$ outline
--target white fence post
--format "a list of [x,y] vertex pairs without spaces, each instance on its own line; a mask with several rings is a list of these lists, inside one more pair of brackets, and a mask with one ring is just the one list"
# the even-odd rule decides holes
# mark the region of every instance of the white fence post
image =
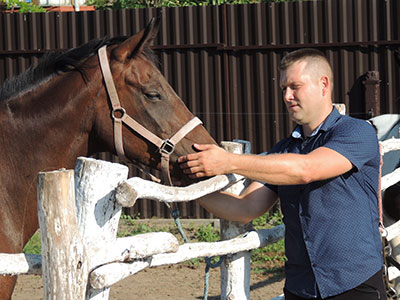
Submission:
[[[120,182],[127,179],[128,175],[128,168],[120,164],[112,163],[104,161],[80,157],[77,161],[75,171],[76,205],[78,209],[77,214],[78,223],[81,235],[84,245],[86,245],[89,268],[90,271],[97,266],[96,257],[96,253],[90,253],[91,250],[102,248],[102,244],[105,247],[116,240],[119,220],[121,213],[121,206],[115,202],[114,195],[114,190]],[[88,289],[86,299],[104,300],[109,299],[109,287],[101,289]]]
[[42,272],[44,288],[44,300],[57,300],[84,299],[88,277],[87,261],[85,259],[85,250],[80,237],[76,217],[73,174],[73,170],[61,170],[51,172],[39,173],[38,178],[38,213],[40,228],[42,247]]
[[[228,255],[221,266],[221,300],[239,300],[250,299],[250,265],[251,251],[246,251]],[[242,224],[238,222],[233,222],[221,219],[220,221],[221,233],[221,239],[226,240],[231,239],[249,231],[252,226],[251,223],[247,224]],[[245,145],[243,143],[229,142],[221,142],[221,146],[227,151],[240,154],[246,153],[244,149]],[[233,185],[225,191],[238,195],[245,189],[244,180]]]

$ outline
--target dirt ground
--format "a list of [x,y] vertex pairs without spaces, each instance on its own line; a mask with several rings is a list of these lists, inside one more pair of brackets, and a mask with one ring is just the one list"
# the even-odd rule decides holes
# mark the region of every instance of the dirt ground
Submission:
[[[128,300],[132,299],[151,300],[203,299],[204,279],[204,263],[198,267],[193,268],[180,264],[179,265],[158,267],[154,268],[146,269],[112,286],[110,294],[110,300]],[[250,291],[251,299],[256,300],[268,300],[278,295],[282,294],[283,284],[282,278],[276,278],[263,275],[252,275]],[[27,275],[23,275],[18,277],[17,284],[12,299],[15,300],[38,300],[42,299],[43,293],[43,288],[41,276]],[[219,273],[219,268],[210,270],[210,281],[208,300],[220,300]]]

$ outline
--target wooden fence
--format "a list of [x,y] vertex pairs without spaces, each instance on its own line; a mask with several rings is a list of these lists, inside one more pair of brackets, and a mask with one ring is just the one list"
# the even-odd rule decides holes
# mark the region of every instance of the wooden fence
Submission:
[[[230,254],[229,262],[224,263],[226,273],[221,284],[221,299],[232,297],[239,299],[250,299],[249,280],[250,250],[268,245],[282,238],[284,233],[283,225],[267,230],[252,231],[244,233],[243,226],[230,222],[221,234],[228,239],[213,243],[189,243],[180,245],[172,234],[163,232],[145,234],[123,238],[115,238],[122,206],[134,205],[135,201],[126,196],[126,192],[137,197],[145,196],[151,199],[160,199],[167,202],[188,201],[239,182],[232,186],[230,192],[239,193],[243,188],[243,180],[235,175],[214,177],[208,181],[183,188],[167,187],[138,178],[127,179],[128,167],[117,164],[89,158],[78,158],[75,170],[61,170],[38,174],[38,210],[42,244],[42,255],[22,254],[0,254],[0,274],[18,275],[23,274],[42,274],[44,285],[44,299],[108,299],[110,287],[115,283],[146,268],[169,264],[173,264],[200,257],[209,257]],[[382,178],[382,192],[400,180],[400,168]],[[400,221],[386,228],[384,235],[389,242],[400,235]],[[400,139],[393,139],[381,142],[384,153],[400,149]],[[233,143],[226,143],[224,148],[241,154],[242,145]],[[389,267],[389,279],[393,280],[400,276],[400,271],[394,267]],[[282,299],[282,296],[273,299]]]
[[[194,243],[179,245],[177,239],[170,233],[152,233],[123,238],[115,238],[122,206],[117,199],[127,199],[123,195],[123,185],[116,189],[119,183],[128,177],[128,168],[122,165],[89,158],[78,158],[75,170],[61,170],[38,174],[38,208],[42,247],[42,255],[22,254],[0,254],[0,274],[18,275],[23,274],[42,274],[44,285],[44,299],[108,299],[109,287],[113,284],[148,267],[153,267],[168,264],[174,264],[195,258],[232,254],[231,263],[223,263],[227,270],[225,290],[228,295],[239,294],[241,299],[249,299],[249,286],[239,285],[233,276],[249,276],[249,269],[245,270],[242,266],[249,266],[249,250],[265,246],[282,238],[284,231],[283,224],[272,229],[250,232],[240,237],[214,243]],[[155,183],[134,185],[138,194],[147,194],[155,200],[169,188]],[[239,187],[230,186],[238,178],[234,176],[221,176],[212,184],[206,184],[208,193],[229,185],[232,192],[238,192],[244,183],[239,183]],[[191,194],[190,199],[198,198],[203,191],[196,184],[179,190],[184,194]],[[238,230],[243,233],[242,225],[230,224],[225,231],[226,235]],[[181,201],[175,187],[176,200]],[[244,252],[239,258],[234,255],[239,252]],[[238,267],[242,274],[234,273]]]

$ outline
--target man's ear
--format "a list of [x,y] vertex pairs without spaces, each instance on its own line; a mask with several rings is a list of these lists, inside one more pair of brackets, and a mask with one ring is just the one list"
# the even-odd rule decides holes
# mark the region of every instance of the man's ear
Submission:
[[331,84],[328,76],[325,75],[320,78],[320,82],[322,89],[322,95],[325,96],[326,96],[328,92],[329,92],[331,88]]

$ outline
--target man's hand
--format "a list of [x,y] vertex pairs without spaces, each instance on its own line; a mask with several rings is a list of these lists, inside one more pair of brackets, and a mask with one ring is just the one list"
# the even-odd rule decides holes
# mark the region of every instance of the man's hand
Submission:
[[230,162],[229,164],[230,153],[219,147],[215,145],[209,144],[194,144],[194,148],[200,152],[194,153],[179,157],[178,161],[181,165],[180,166],[184,173],[188,175],[191,178],[198,178],[206,176],[211,176],[223,174],[230,173]]

